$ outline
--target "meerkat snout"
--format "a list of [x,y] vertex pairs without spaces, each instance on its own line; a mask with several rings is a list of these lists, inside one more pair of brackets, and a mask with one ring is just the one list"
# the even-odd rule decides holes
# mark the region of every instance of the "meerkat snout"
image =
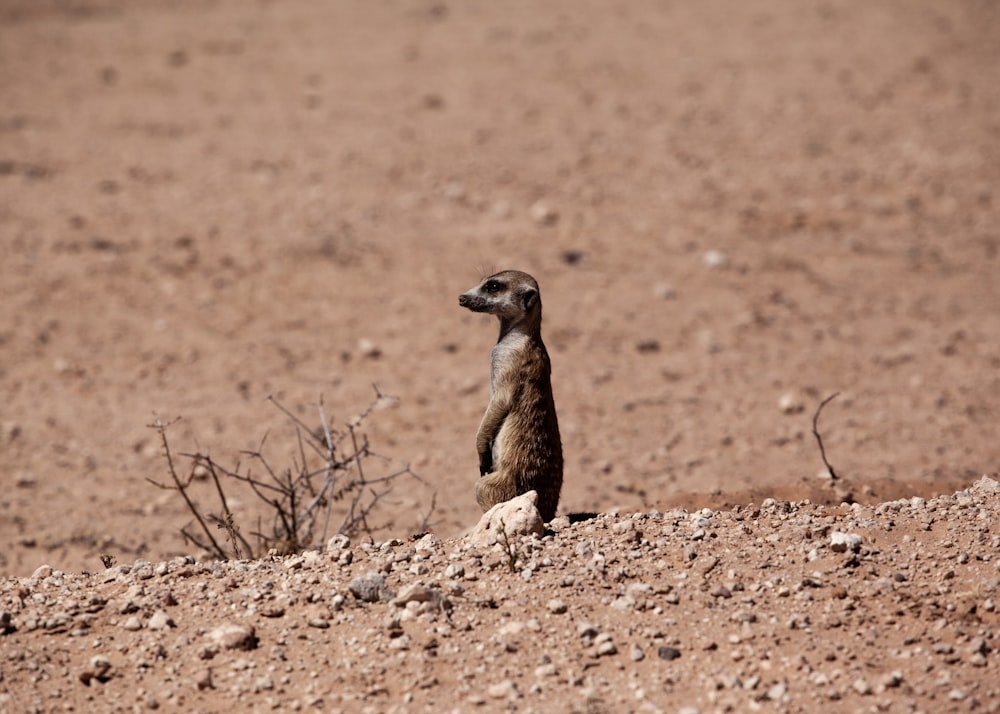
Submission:
[[538,284],[532,276],[519,271],[502,271],[485,279],[477,286],[459,296],[459,305],[472,311],[496,315],[500,322],[500,336],[491,354],[490,400],[478,430],[476,443],[479,456],[481,477],[476,486],[477,501],[484,511],[496,504],[535,489],[539,496],[539,510],[546,521],[553,519],[558,504],[563,476],[563,457],[550,379],[550,360],[541,337],[541,302]]

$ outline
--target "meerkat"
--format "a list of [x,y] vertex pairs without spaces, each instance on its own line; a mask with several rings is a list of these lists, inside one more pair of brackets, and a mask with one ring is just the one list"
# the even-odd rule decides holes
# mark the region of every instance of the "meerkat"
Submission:
[[538,284],[532,276],[520,271],[506,270],[487,277],[477,286],[459,296],[459,305],[472,311],[496,315],[500,323],[499,338],[491,353],[490,399],[477,433],[476,446],[479,457],[480,477],[476,486],[476,500],[484,512],[495,505],[532,490],[538,493],[538,507],[544,522],[554,518],[560,495],[563,478],[563,456],[550,376],[550,359],[541,336],[542,308]]

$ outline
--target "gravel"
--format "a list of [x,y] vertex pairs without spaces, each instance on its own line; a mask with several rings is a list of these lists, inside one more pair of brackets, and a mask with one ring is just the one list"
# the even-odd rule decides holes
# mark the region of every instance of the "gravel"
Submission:
[[[424,536],[417,540],[354,545],[344,538],[332,539],[325,551],[262,560],[199,563],[185,556],[163,563],[134,562],[94,574],[72,574],[40,566],[31,577],[0,579],[0,707],[5,711],[52,711],[56,695],[103,709],[230,709],[247,704],[272,709],[448,710],[465,707],[571,710],[584,706],[605,710],[742,711],[768,704],[786,711],[845,710],[1000,710],[1000,624],[995,605],[1000,578],[1000,545],[991,515],[1000,509],[996,480],[986,477],[950,496],[835,508],[772,499],[727,511],[603,514],[574,523],[558,522],[558,531],[511,536],[506,545]],[[507,568],[512,549],[523,570]],[[700,530],[697,552],[686,550]]]

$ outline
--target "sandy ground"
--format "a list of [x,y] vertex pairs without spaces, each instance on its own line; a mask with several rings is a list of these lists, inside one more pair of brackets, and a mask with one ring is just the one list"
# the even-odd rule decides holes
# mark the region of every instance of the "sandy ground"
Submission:
[[[366,420],[373,474],[409,467],[422,479],[401,484],[372,514],[377,544],[429,530],[443,540],[442,559],[477,518],[475,430],[487,399],[492,320],[459,309],[456,296],[493,268],[522,268],[540,280],[566,462],[561,514],[732,511],[771,498],[832,508],[954,493],[999,468],[1000,398],[1000,10],[989,2],[567,2],[527,3],[5,0],[0,12],[0,574],[25,579],[46,563],[60,573],[105,572],[101,560],[179,563],[210,590],[217,570],[179,534],[192,517],[176,494],[150,485],[168,478],[153,420],[181,418],[168,432],[175,451],[204,451],[230,466],[263,441],[274,464],[295,463],[295,432],[269,395],[310,425],[319,423],[317,403],[341,426],[371,402],[373,386],[399,399]],[[20,682],[7,653],[34,651],[22,626],[1,641],[0,688]],[[811,428],[818,402],[835,392],[819,423],[838,480],[827,477]],[[233,491],[231,505],[245,532],[261,510],[254,498]],[[554,532],[552,548],[575,548],[583,521]],[[61,681],[59,691],[72,707],[97,690]],[[201,479],[191,491],[202,510],[216,507],[211,483]],[[336,637],[363,639],[371,624],[338,622]],[[996,550],[988,534],[966,548],[973,562]],[[846,644],[868,636],[845,627],[829,631]],[[317,672],[327,654],[301,654]],[[900,558],[911,558],[915,543],[899,539]]]

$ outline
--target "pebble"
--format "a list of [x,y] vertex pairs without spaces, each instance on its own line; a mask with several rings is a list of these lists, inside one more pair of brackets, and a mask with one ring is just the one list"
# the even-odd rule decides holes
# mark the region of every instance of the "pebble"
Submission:
[[148,620],[147,627],[152,630],[158,630],[176,627],[176,624],[170,615],[165,610],[157,610]]
[[637,662],[641,661],[645,659],[645,654],[641,648],[638,644],[632,643],[630,650],[630,657],[632,661]]
[[666,661],[671,661],[680,657],[681,653],[678,649],[667,646],[660,646],[657,653],[659,658]]
[[41,580],[45,579],[49,577],[53,574],[53,568],[48,565],[41,565],[32,573],[31,578],[37,580]]
[[778,682],[767,689],[766,698],[771,701],[780,702],[786,696],[787,690],[787,684],[784,682]]
[[136,616],[130,616],[122,625],[123,629],[131,631],[136,631],[141,629],[142,625],[140,619]]
[[402,589],[397,597],[392,599],[392,604],[397,607],[404,607],[410,602],[430,605],[433,609],[441,611],[452,611],[453,605],[450,600],[438,589],[416,583],[407,586]]
[[516,699],[519,695],[515,684],[512,680],[508,679],[489,686],[487,692],[490,697],[496,699]]
[[388,585],[385,577],[376,572],[369,572],[368,574],[351,580],[347,588],[355,598],[365,602],[391,601],[395,595]]
[[607,633],[599,633],[595,639],[595,650],[597,655],[600,656],[612,655],[617,653],[617,648],[612,639],[611,635]]
[[88,686],[93,679],[100,681],[105,681],[112,667],[110,660],[105,655],[97,655],[92,657],[87,668],[81,671],[78,675],[79,680]]
[[709,250],[704,253],[702,258],[705,265],[710,268],[715,269],[723,269],[729,266],[729,259],[727,255],[721,251],[717,250]]
[[784,393],[780,398],[778,405],[781,412],[785,414],[796,414],[804,411],[805,406],[801,399],[794,393]]
[[852,682],[852,687],[858,694],[865,695],[869,695],[873,692],[871,685],[863,678],[859,677]]
[[197,673],[194,680],[197,691],[202,691],[214,688],[212,673],[212,668],[204,668]]
[[555,598],[548,601],[547,608],[552,614],[562,614],[567,612],[567,605],[563,600]]
[[830,536],[830,547],[833,552],[845,552],[849,551],[855,553],[860,551],[863,540],[860,535],[834,531]]
[[372,340],[368,338],[359,338],[357,345],[357,351],[363,356],[367,358],[374,359],[380,357],[382,353],[381,348]]
[[206,635],[211,642],[222,649],[230,650],[249,651],[255,649],[258,643],[254,627],[248,624],[228,623],[219,626]]
[[460,579],[464,577],[465,573],[465,569],[463,565],[459,563],[452,563],[447,566],[445,570],[445,577],[452,579]]
[[531,218],[536,224],[546,226],[553,225],[559,220],[559,213],[549,204],[545,200],[540,200],[531,205],[529,210],[529,214]]

